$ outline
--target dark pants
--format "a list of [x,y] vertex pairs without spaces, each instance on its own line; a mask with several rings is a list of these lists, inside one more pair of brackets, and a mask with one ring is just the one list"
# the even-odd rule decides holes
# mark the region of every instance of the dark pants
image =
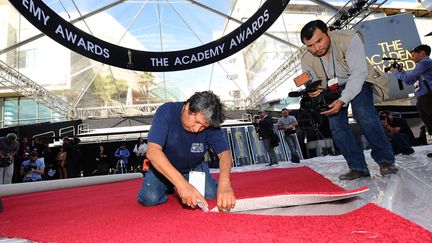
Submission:
[[66,160],[66,164],[65,162],[67,168],[68,178],[72,178],[79,177],[78,171],[77,168],[77,161],[73,160]]
[[403,133],[389,133],[388,136],[393,149],[395,155],[398,154],[402,153],[405,154],[410,154],[414,152],[414,151],[411,146],[412,142],[410,138],[407,134]]
[[264,138],[262,140],[264,144],[265,149],[269,156],[270,160],[270,164],[276,164],[278,163],[276,154],[272,145],[270,141],[270,138]]
[[417,103],[416,105],[420,115],[420,117],[426,126],[427,131],[431,136],[432,132],[432,93],[428,93],[417,98]]

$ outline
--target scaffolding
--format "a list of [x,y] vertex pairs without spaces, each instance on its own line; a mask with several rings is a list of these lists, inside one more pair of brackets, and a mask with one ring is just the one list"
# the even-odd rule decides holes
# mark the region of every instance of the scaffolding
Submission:
[[41,103],[47,107],[60,114],[64,114],[68,119],[72,119],[76,118],[76,113],[74,108],[61,98],[53,94],[43,87],[30,79],[18,71],[1,61],[0,62],[0,84],[16,92],[20,95],[27,96],[31,98],[37,102]]

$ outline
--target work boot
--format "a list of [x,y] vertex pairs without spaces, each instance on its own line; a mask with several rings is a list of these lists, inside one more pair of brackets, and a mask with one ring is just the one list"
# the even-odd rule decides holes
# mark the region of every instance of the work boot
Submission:
[[383,176],[386,175],[392,174],[396,174],[397,171],[398,173],[398,168],[393,164],[388,164],[382,163],[384,164],[379,164],[380,168],[380,171]]
[[299,157],[297,156],[292,156],[291,161],[293,163],[300,163]]
[[411,148],[408,149],[401,153],[404,155],[410,155],[416,152]]
[[340,175],[339,178],[341,180],[352,180],[357,179],[363,177],[370,177],[370,173],[367,171],[360,171],[350,170],[348,173]]

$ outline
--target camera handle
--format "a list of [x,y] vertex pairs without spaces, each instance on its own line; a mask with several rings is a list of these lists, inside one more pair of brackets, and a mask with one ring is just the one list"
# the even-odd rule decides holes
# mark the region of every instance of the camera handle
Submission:
[[398,84],[399,90],[404,90],[404,86],[402,80],[398,78]]

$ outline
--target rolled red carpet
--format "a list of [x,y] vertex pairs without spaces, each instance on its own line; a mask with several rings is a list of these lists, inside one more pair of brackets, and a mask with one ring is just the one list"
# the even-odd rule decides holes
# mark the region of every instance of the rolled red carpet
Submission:
[[[24,238],[42,242],[312,242],[432,242],[432,234],[419,226],[376,205],[370,204],[348,214],[336,216],[269,216],[238,214],[204,213],[197,209],[193,210],[182,207],[175,197],[170,197],[167,203],[154,207],[143,207],[136,202],[136,196],[141,184],[141,180],[132,180],[123,182],[55,191],[13,196],[3,198],[4,210],[0,215],[0,236]],[[257,194],[253,188],[264,190],[277,187],[275,194],[289,189],[292,193],[319,192],[335,192],[343,190],[320,175],[307,168],[297,168],[234,174],[232,180],[239,198]],[[277,185],[258,185],[259,176],[280,181]],[[280,189],[281,185],[286,185],[285,189]],[[254,180],[253,184],[244,184]]]

